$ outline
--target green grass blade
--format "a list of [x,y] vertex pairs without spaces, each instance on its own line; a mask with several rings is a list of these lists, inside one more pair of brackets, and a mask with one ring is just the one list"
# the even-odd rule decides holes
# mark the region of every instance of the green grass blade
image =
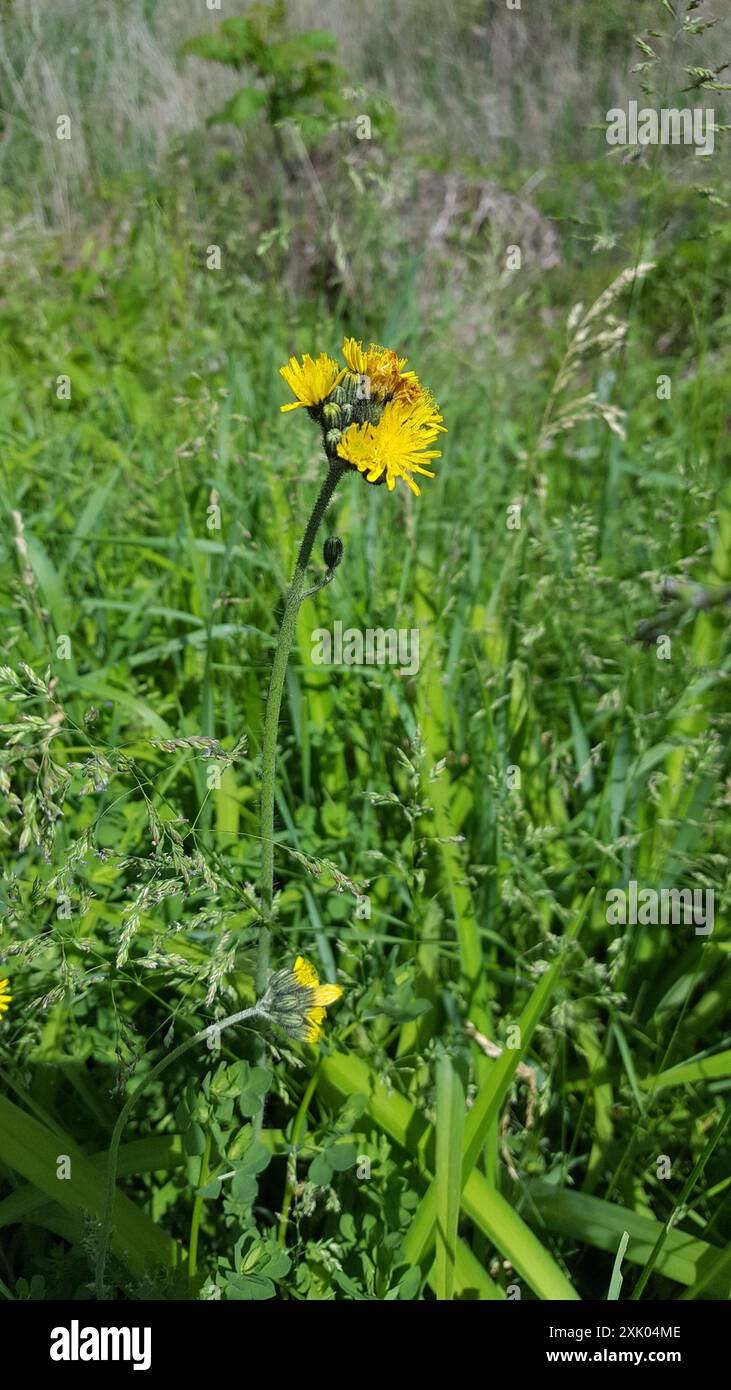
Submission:
[[639,1299],[661,1254],[676,1213],[683,1210],[697,1181],[702,1175],[706,1165],[723,1134],[731,1117],[731,1100],[729,1100],[712,1133],[709,1137],[691,1172],[685,1182],[670,1214],[658,1234],[656,1242],[631,1296],[635,1300]]
[[[462,1193],[462,1208],[522,1275],[529,1286],[542,1298],[575,1299],[577,1295],[549,1252],[544,1248],[524,1221],[487,1182],[481,1174],[473,1171]],[[423,1116],[402,1096],[386,1090],[377,1077],[360,1059],[342,1054],[334,1054],[321,1061],[318,1087],[339,1103],[352,1093],[366,1096],[368,1112],[372,1120],[406,1150],[416,1156],[427,1182],[433,1162],[433,1132]],[[428,1191],[435,1191],[433,1182]],[[472,1282],[477,1273],[473,1268]]]
[[474,1169],[462,1193],[462,1207],[465,1213],[493,1243],[540,1299],[550,1301],[576,1301],[580,1297],[547,1248],[541,1243],[525,1221],[496,1189],[492,1188],[480,1172]]
[[[465,1241],[458,1238],[456,1244],[456,1250],[454,1266],[454,1293],[457,1298],[462,1298],[466,1301],[504,1301],[506,1297],[505,1292],[487,1273]],[[436,1265],[433,1264],[427,1281],[437,1295]]]
[[664,1087],[684,1085],[731,1076],[731,1048],[702,1059],[680,1063],[655,1076],[646,1077],[639,1080],[640,1088],[654,1091]]
[[[105,1190],[105,1173],[103,1167],[90,1160],[66,1137],[60,1138],[7,1099],[0,1096],[0,1160],[76,1217],[87,1212],[99,1220],[104,1206]],[[132,1273],[142,1274],[152,1267],[174,1268],[180,1258],[178,1244],[162,1230],[139,1208],[123,1194],[116,1193],[113,1211],[112,1248]],[[60,1154],[69,1156],[71,1174],[68,1179],[59,1179],[56,1174]]]
[[[664,1228],[660,1222],[617,1204],[571,1190],[558,1188],[544,1181],[528,1183],[526,1191],[531,1202],[525,1214],[531,1220],[531,1210],[542,1226],[565,1237],[613,1254],[625,1230],[630,1237],[624,1258],[644,1268]],[[690,1287],[703,1278],[710,1296],[722,1299],[731,1298],[731,1272],[716,1267],[723,1252],[703,1241],[675,1229],[669,1229],[655,1266],[660,1274],[677,1283]]]
[[623,1279],[621,1271],[622,1262],[626,1252],[629,1241],[629,1233],[625,1230],[621,1237],[613,1269],[606,1301],[615,1301],[619,1300]]
[[[562,948],[541,978],[519,1020],[521,1047],[505,1050],[494,1066],[487,1081],[479,1093],[466,1120],[462,1180],[465,1184],[477,1160],[489,1125],[497,1117],[519,1063],[525,1057],[533,1033],[548,1006],[563,969],[568,946],[579,934],[593,897],[593,890],[585,898],[581,908],[562,940]],[[433,1183],[419,1205],[404,1245],[404,1256],[408,1263],[421,1263],[428,1254],[433,1243],[436,1218],[436,1195]]]
[[461,1173],[465,1104],[462,1083],[450,1057],[445,1054],[438,1058],[436,1069],[436,1171],[435,1178],[437,1215],[436,1238],[436,1293],[438,1299],[450,1301],[453,1295],[455,1271],[455,1256],[461,1195]]

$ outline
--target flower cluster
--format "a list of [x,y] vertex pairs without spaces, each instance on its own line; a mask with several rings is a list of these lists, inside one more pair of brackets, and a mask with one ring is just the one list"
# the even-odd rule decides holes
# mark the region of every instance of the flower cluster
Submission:
[[270,978],[265,995],[259,1002],[259,1010],[293,1038],[301,1041],[316,1042],[319,1038],[327,1007],[342,996],[342,988],[337,985],[321,985],[315,967],[298,955],[292,969],[286,968],[275,972]]
[[437,402],[421,384],[413,371],[406,369],[407,358],[399,358],[393,350],[372,344],[366,349],[354,338],[346,338],[341,351],[347,367],[342,368],[324,352],[315,360],[306,353],[300,364],[295,357],[279,371],[297,399],[281,407],[284,412],[303,406],[322,428],[324,448],[328,458],[360,472],[370,484],[386,483],[391,492],[397,480],[403,480],[416,496],[421,492],[412,475],[436,476],[425,464],[440,456],[440,451],[430,448],[445,429]]

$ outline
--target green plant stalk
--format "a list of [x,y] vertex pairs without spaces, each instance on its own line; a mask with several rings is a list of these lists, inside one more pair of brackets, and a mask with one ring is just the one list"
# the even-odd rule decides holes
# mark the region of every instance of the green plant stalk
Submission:
[[449,1055],[444,1054],[438,1057],[436,1068],[436,1119],[435,1170],[437,1216],[435,1236],[436,1244],[436,1295],[439,1300],[452,1301],[454,1289],[461,1193],[461,1176],[464,1122],[464,1094],[460,1078]]
[[297,616],[303,599],[306,572],[316,535],[328,505],[346,468],[342,463],[332,462],[307,523],[287,597],[273,664],[265,715],[262,750],[260,828],[262,851],[261,890],[261,908],[262,922],[257,951],[255,982],[257,998],[264,994],[268,982],[274,873],[274,801],[278,727],[282,695],[288,659],[295,633]]
[[189,1244],[188,1271],[190,1280],[194,1280],[197,1270],[197,1259],[199,1231],[204,1202],[204,1198],[200,1189],[204,1187],[208,1180],[210,1155],[211,1151],[211,1135],[209,1130],[205,1136],[205,1142],[204,1151],[201,1157],[199,1176],[199,1190],[195,1198],[191,1222],[191,1228]]
[[292,1172],[288,1161],[285,1179],[285,1188],[280,1219],[278,1241],[283,1248],[286,1244],[287,1230],[296,1177],[297,1148],[305,1123],[310,1102],[318,1084],[320,1073],[320,1063],[314,1070],[304,1094],[296,1117],[291,1139],[291,1150]]
[[154,1066],[135,1089],[122,1108],[113,1129],[108,1152],[106,1195],[101,1220],[95,1274],[96,1296],[99,1301],[104,1301],[104,1274],[109,1243],[117,1173],[119,1147],[127,1121],[138,1098],[144,1089],[161,1075],[164,1070],[187,1051],[202,1042],[218,1036],[224,1031],[253,1017],[267,1017],[258,1004],[208,1025],[183,1042]]

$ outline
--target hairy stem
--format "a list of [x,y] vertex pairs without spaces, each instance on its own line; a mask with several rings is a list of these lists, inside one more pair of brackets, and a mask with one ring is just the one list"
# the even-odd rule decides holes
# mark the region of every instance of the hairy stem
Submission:
[[197,1263],[198,1241],[201,1219],[205,1200],[202,1191],[208,1181],[210,1157],[212,1141],[210,1130],[205,1133],[204,1151],[201,1158],[198,1182],[199,1189],[194,1200],[189,1243],[188,1269],[189,1279],[193,1280],[197,1272]]
[[295,633],[297,616],[303,598],[306,572],[316,535],[326,510],[345,469],[344,465],[333,462],[319,493],[305,530],[288,594],[274,658],[265,714],[262,755],[260,830],[262,850],[261,897],[262,924],[258,943],[255,981],[257,997],[263,995],[268,981],[274,872],[274,804],[277,739],[282,695],[288,659]]

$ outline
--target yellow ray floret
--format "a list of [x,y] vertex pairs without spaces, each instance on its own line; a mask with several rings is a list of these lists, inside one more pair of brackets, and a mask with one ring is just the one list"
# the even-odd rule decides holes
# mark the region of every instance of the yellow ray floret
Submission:
[[307,1027],[303,1040],[312,1043],[318,1041],[321,1031],[322,1024],[326,1015],[326,1011],[324,1007],[317,1007],[309,1010],[306,1015]]
[[394,351],[375,344],[364,350],[361,342],[351,338],[345,338],[341,351],[351,373],[368,379],[371,394],[377,399],[382,400],[394,398],[416,401],[424,394],[415,372],[404,370],[408,359],[398,357]]
[[7,978],[0,980],[0,1014],[6,1012],[12,999],[12,995],[8,992],[9,981]]
[[[343,992],[341,986],[329,984],[320,984],[319,977],[313,965],[299,955],[295,961],[291,975],[302,993],[300,1004],[302,1010],[300,1026],[296,1023],[292,1031],[294,1035],[314,1044],[319,1038],[326,1015],[326,1007],[341,997]],[[281,972],[284,977],[289,972]]]
[[337,448],[339,456],[365,474],[368,482],[375,483],[385,478],[389,490],[393,491],[396,481],[402,479],[416,496],[420,495],[420,490],[411,475],[415,473],[434,478],[434,472],[423,466],[427,461],[440,456],[441,451],[427,448],[445,428],[435,402],[424,393],[422,399],[414,403],[408,400],[395,399],[387,403],[377,424],[351,425],[344,433]]
[[310,962],[306,961],[303,957],[298,956],[295,961],[293,969],[293,973],[300,984],[307,987],[319,984],[319,978],[315,969]]
[[280,407],[281,411],[286,412],[296,409],[300,406],[310,408],[319,406],[325,401],[345,374],[335,361],[323,352],[315,361],[308,353],[304,355],[301,364],[293,356],[287,365],[280,368],[280,374],[295,395],[296,400]]
[[343,992],[341,987],[337,985],[321,985],[315,968],[301,956],[296,959],[293,969],[296,979],[302,985],[313,990],[312,1004],[316,1006],[327,1006],[334,1002],[341,997]]

